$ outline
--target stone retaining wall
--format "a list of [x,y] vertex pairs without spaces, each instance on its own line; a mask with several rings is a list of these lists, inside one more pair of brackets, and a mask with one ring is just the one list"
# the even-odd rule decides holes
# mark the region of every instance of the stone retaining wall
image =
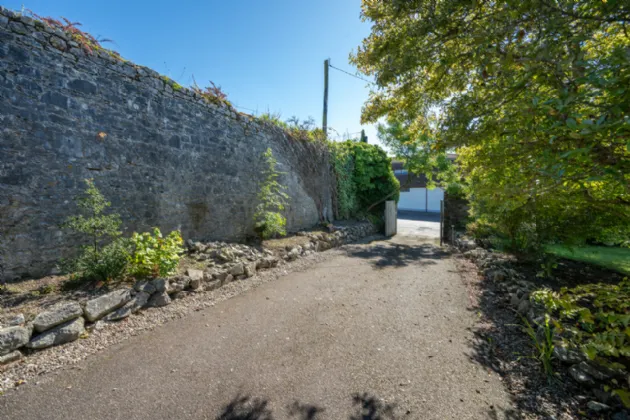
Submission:
[[205,243],[188,241],[188,258],[198,262],[197,268],[190,268],[180,275],[167,278],[158,278],[138,281],[131,287],[119,289],[84,302],[66,301],[57,304],[27,319],[23,314],[17,314],[11,319],[4,320],[4,325],[0,325],[0,365],[10,363],[21,359],[25,349],[29,352],[63,344],[77,340],[83,335],[86,329],[97,328],[99,323],[120,321],[148,307],[158,308],[169,305],[173,299],[185,299],[188,294],[214,290],[234,281],[245,281],[259,272],[313,253],[327,250],[377,233],[376,227],[368,221],[351,226],[335,228],[335,232],[301,232],[297,235],[305,238],[302,245],[291,246],[279,252],[245,245],[216,242]]
[[220,101],[211,101],[148,68],[136,65],[105,49],[96,49],[91,55],[66,33],[0,7],[0,199],[0,281],[48,275],[60,259],[71,256],[76,249],[76,240],[58,227],[68,216],[77,213],[74,198],[85,189],[84,178],[94,178],[96,185],[112,203],[112,210],[121,214],[127,233],[158,227],[163,231],[179,229],[185,238],[211,240],[241,240],[253,232],[253,217],[263,161],[261,155],[269,146],[277,159],[290,200],[286,212],[288,230],[295,231],[312,226],[330,214],[332,179],[330,175],[328,153],[324,143],[294,140],[280,129],[238,112]]

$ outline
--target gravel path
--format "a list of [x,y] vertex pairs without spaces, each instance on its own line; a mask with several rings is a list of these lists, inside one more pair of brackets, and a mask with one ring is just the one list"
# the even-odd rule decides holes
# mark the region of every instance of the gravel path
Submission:
[[[249,281],[231,283],[230,287],[177,302],[163,310],[151,310],[127,322],[135,324],[128,341],[120,325],[94,332],[86,339],[31,358],[36,370],[39,358],[56,351],[56,357],[78,360],[99,346],[115,345],[69,367],[32,380],[0,398],[0,418],[66,419],[71,418],[108,419],[165,419],[200,418],[269,420],[274,419],[464,419],[505,418],[512,408],[499,376],[473,361],[471,342],[477,314],[469,309],[470,297],[453,260],[433,246],[408,236],[392,240],[353,245],[305,258],[289,268],[280,268]],[[137,333],[156,323],[176,318],[150,332]],[[257,287],[244,294],[241,288]]]

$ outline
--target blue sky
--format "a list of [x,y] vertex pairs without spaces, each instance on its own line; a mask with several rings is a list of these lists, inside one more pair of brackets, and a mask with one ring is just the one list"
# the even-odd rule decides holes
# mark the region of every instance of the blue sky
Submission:
[[[176,2],[163,0],[109,0],[105,1],[83,0],[41,0],[5,1],[1,5],[13,9],[27,8],[42,16],[63,17],[83,23],[82,29],[98,37],[111,39],[115,42],[103,44],[135,63],[147,66],[185,85],[191,85],[193,74],[199,86],[206,86],[210,80],[221,87],[231,101],[245,112],[280,112],[285,119],[295,115],[303,119],[311,115],[321,125],[323,93],[323,61],[330,57],[332,65],[355,72],[348,62],[349,53],[369,34],[370,25],[360,20],[360,0],[320,0],[314,1],[292,0],[181,0]],[[366,83],[331,69],[329,101],[329,125],[341,133],[355,133],[365,128],[371,142],[377,142],[374,126],[360,127],[360,110],[370,91]]]

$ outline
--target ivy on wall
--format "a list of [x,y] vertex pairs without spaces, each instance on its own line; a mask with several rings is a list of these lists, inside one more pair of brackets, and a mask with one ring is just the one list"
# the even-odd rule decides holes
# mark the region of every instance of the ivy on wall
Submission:
[[358,216],[364,216],[368,213],[381,214],[384,207],[383,203],[377,203],[391,195],[389,199],[398,201],[400,185],[391,168],[391,160],[381,148],[375,145],[348,140],[340,143],[328,143],[331,153],[333,170],[336,178],[336,217],[340,219],[346,219]]

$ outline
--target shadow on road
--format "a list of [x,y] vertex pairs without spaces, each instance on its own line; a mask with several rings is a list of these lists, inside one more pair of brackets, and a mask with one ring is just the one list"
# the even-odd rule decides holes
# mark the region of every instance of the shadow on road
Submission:
[[447,257],[448,253],[436,246],[428,243],[410,243],[412,244],[389,242],[381,242],[379,243],[374,243],[369,247],[361,247],[351,248],[347,250],[348,256],[370,260],[370,262],[375,269],[381,269],[389,267],[403,267],[413,265],[426,265],[435,264],[435,260],[441,259]]
[[425,221],[426,222],[435,222],[439,223],[441,217],[440,213],[429,212],[409,211],[403,210],[399,210],[396,217],[400,220]]
[[[245,395],[237,394],[222,410],[215,420],[274,420],[272,411],[268,408],[269,402],[267,399],[257,398]],[[395,414],[396,405],[382,402],[381,400],[367,393],[355,394],[351,397],[351,403],[353,410],[348,420],[396,420],[404,418]],[[296,401],[286,408],[288,417],[297,420],[323,420],[324,408]]]

